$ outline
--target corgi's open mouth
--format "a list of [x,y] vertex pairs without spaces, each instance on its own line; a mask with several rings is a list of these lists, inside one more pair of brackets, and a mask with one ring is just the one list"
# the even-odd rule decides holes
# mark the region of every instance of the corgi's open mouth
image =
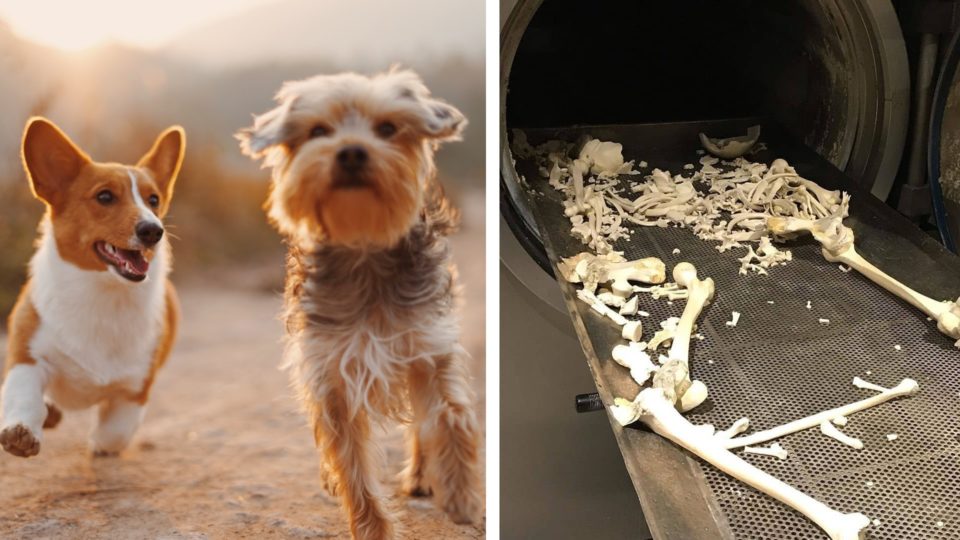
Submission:
[[94,244],[95,250],[102,261],[115,269],[119,275],[129,280],[137,282],[144,280],[149,267],[149,263],[144,256],[142,251],[118,248],[104,241],[99,241]]

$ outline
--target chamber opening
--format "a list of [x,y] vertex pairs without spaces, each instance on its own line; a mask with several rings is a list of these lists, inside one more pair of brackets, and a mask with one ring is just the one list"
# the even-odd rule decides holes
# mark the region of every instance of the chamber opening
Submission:
[[541,126],[667,122],[758,116],[771,117],[836,164],[844,166],[850,150],[848,140],[857,127],[850,116],[856,82],[851,73],[852,54],[844,40],[844,31],[818,2],[773,2],[753,0],[697,0],[588,3],[572,0],[552,0],[541,5],[521,39],[510,76],[506,118],[510,126]]
[[[906,122],[908,82],[902,40],[892,57],[888,40],[878,29],[896,21],[892,10],[876,9],[875,4],[889,6],[888,2],[813,0],[776,1],[756,0],[692,0],[616,2],[582,2],[575,0],[549,0],[536,8],[519,38],[506,83],[505,127],[552,127],[578,125],[673,122],[759,116],[770,119],[869,189],[884,173],[892,183],[902,146],[902,133],[889,140],[891,127]],[[903,66],[891,66],[901,55]]]

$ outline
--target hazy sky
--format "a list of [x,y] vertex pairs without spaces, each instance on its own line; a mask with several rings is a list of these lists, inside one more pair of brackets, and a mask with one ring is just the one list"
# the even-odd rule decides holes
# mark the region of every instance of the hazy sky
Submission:
[[271,3],[277,0],[160,0],[0,0],[0,18],[7,22],[17,34],[32,41],[67,50],[76,50],[112,41],[148,48],[160,46],[188,29],[247,10],[255,6]]

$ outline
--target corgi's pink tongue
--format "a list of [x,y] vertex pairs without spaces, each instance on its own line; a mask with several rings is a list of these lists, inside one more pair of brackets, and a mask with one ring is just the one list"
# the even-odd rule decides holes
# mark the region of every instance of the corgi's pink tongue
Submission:
[[140,251],[117,249],[116,253],[119,259],[121,260],[125,270],[132,273],[141,274],[145,274],[149,268],[149,264]]

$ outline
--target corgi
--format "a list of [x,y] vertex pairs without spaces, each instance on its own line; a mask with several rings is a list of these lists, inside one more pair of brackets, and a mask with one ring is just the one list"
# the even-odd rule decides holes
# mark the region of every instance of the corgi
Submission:
[[36,251],[29,264],[29,275],[9,318],[5,377],[0,396],[0,444],[6,452],[23,458],[39,454],[44,428],[56,427],[62,411],[99,407],[98,421],[90,437],[90,449],[95,456],[116,455],[127,447],[140,424],[154,378],[166,360],[174,342],[179,316],[178,297],[169,279],[171,252],[162,221],[167,213],[185,150],[185,131],[177,125],[165,130],[135,166],[95,162],[50,121],[40,117],[28,120],[22,139],[21,157],[33,195],[46,205]]

